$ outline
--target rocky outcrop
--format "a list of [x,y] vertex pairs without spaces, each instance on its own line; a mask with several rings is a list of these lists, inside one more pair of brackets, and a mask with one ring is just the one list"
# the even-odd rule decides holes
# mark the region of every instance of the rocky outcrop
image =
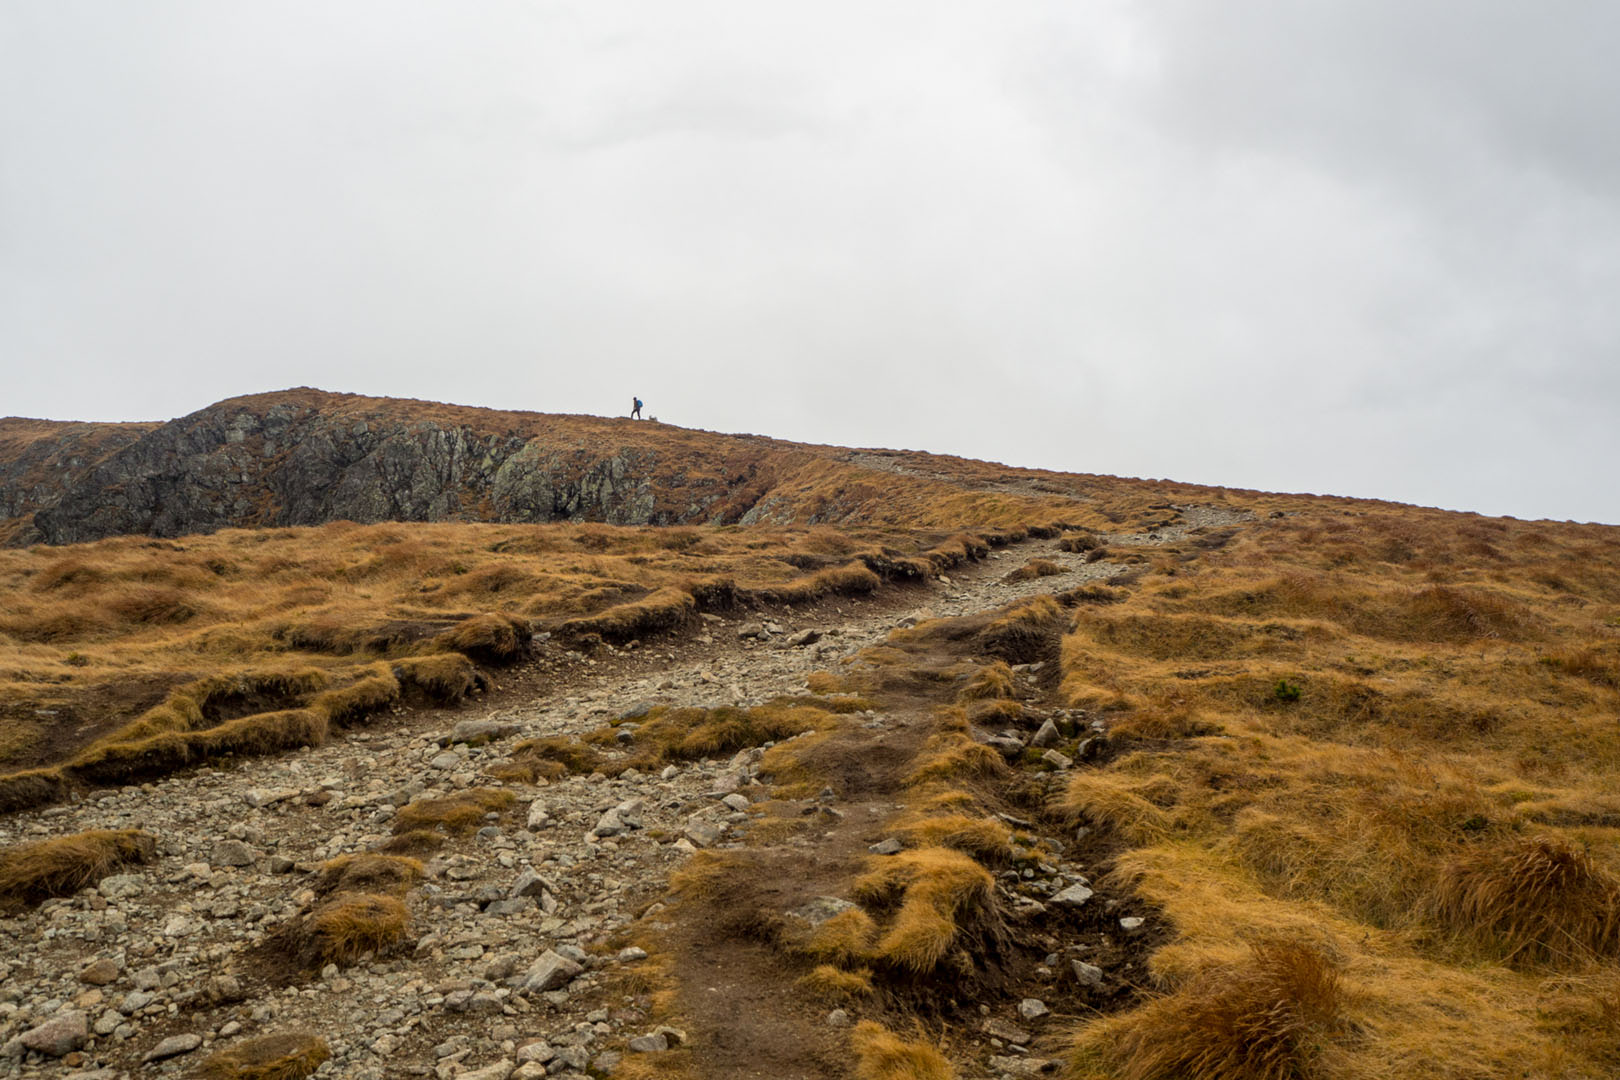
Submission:
[[[650,424],[624,432],[624,421],[566,418],[575,428],[592,423],[598,430],[560,440],[542,416],[462,410],[443,418],[433,406],[305,391],[235,399],[142,432],[73,475],[65,475],[53,498],[41,490],[8,506],[13,515],[35,508],[29,539],[61,545],[127,533],[169,537],[236,527],[313,525],[339,519],[359,522],[473,520],[516,522],[587,520],[630,525],[736,521],[753,508],[730,498],[735,482],[758,472],[759,444],[710,435],[714,447],[693,446],[689,438],[674,452],[660,452]],[[531,431],[503,421],[522,415]]]
[[[1084,496],[1077,477],[1065,489],[1048,474],[909,451],[858,451],[688,429],[650,421],[503,411],[299,389],[232,399],[163,424],[73,424],[10,418],[0,421],[0,544],[71,543],[129,534],[169,537],[224,529],[316,525],[332,521],[601,522],[620,525],[739,524],[888,524],[955,530],[966,524],[948,507],[962,491],[986,492],[1007,518],[1051,517],[1056,503]],[[975,514],[991,505],[978,498]]]

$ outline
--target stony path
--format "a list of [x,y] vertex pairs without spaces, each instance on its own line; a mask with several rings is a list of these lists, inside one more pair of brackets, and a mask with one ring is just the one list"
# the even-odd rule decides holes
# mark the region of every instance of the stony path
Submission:
[[[721,797],[747,780],[746,758],[671,767],[658,776],[576,777],[544,786],[513,784],[517,807],[437,852],[409,901],[414,949],[281,987],[254,966],[248,950],[312,899],[310,872],[323,860],[371,849],[388,837],[392,817],[411,800],[494,784],[486,770],[507,758],[518,737],[589,731],[640,703],[707,705],[756,702],[804,690],[807,675],[880,640],[901,620],[968,613],[1117,574],[1121,567],[1058,551],[1056,541],[1031,541],[924,586],[886,590],[882,600],[823,605],[813,626],[803,613],[787,616],[763,639],[738,636],[759,614],[707,620],[690,638],[592,659],[543,644],[536,662],[566,693],[461,713],[413,713],[301,753],[197,770],[66,806],[0,818],[0,846],[86,829],[141,828],[160,838],[158,858],[75,895],[0,920],[0,1077],[185,1076],[211,1049],[241,1037],[301,1027],[326,1037],[334,1054],[317,1075],[377,1080],[394,1077],[493,1078],[579,1075],[592,1061],[603,1067],[602,1044],[645,1034],[645,1016],[601,999],[600,984],[612,970],[641,961],[636,950],[605,952],[601,944],[662,892],[669,871],[699,846],[722,845],[745,814]],[[442,745],[457,722],[502,724],[507,733],[484,746]],[[52,1023],[70,1032],[57,1057],[26,1049],[18,1035]],[[1002,575],[1036,556],[1063,564],[1061,575],[1004,585]],[[537,957],[561,959],[562,978],[532,978]],[[800,628],[822,631],[820,641],[800,648],[784,644]],[[1170,528],[1140,543],[1172,539]],[[1227,524],[1205,513],[1196,524]],[[87,1037],[72,1037],[80,1015]]]

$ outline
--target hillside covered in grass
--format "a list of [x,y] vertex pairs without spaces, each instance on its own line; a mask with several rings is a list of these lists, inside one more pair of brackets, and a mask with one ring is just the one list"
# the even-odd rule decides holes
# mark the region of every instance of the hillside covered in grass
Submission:
[[[566,657],[635,657],[644,678],[620,686],[605,664],[592,691],[614,704],[538,732],[508,731],[388,812],[388,834],[330,849],[324,875],[392,873],[356,911],[379,932],[327,955],[317,907],[281,922],[261,944],[314,965],[392,955],[444,908],[423,898],[415,856],[446,849],[468,873],[500,873],[466,832],[573,791],[605,835],[549,834],[546,844],[585,844],[555,866],[645,845],[671,872],[635,883],[640,914],[576,939],[604,956],[638,951],[646,965],[605,984],[612,1006],[691,1037],[622,1061],[615,1076],[744,1077],[759,1070],[880,1080],[1062,1075],[1069,1080],[1392,1080],[1412,1076],[1599,1080],[1620,1065],[1620,529],[1031,471],[915,453],[804,446],[621,421],[499,413],[299,391],[227,403],[173,424],[104,430],[6,421],[13,539],[34,541],[68,520],[121,535],[0,549],[0,809],[70,814],[96,832],[54,838],[40,816],[26,845],[0,851],[1,887],[18,911],[73,892],[109,868],[162,857],[98,807],[143,797],[138,783],[213,765],[213,785],[292,751],[344,760],[342,728],[369,723],[413,777],[431,736],[387,724],[400,704],[453,705],[549,648]],[[765,643],[748,623],[798,609],[852,622],[864,607],[863,642],[820,659]],[[578,502],[503,503],[518,460],[557,491],[587,475]],[[339,519],[340,492],[437,492],[428,502],[375,503],[369,524]],[[171,536],[185,517],[128,515],[146,497],[211,516],[200,530]],[[694,670],[666,682],[658,643],[695,640]],[[655,835],[600,812],[669,815]],[[724,660],[737,684],[729,704],[706,667]],[[331,468],[316,485],[298,463],[314,446]],[[722,979],[747,990],[748,1011],[708,990]],[[260,818],[326,813],[313,797]],[[444,1035],[426,1022],[422,1052]]]

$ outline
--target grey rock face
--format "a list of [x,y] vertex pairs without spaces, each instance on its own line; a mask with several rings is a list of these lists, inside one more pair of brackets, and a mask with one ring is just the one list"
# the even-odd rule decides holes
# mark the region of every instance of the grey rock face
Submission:
[[[657,505],[659,453],[653,448],[626,446],[596,450],[513,432],[476,431],[422,409],[416,415],[380,404],[361,422],[354,422],[352,398],[310,393],[271,402],[253,398],[221,403],[157,427],[138,426],[101,440],[89,460],[76,456],[70,431],[19,460],[0,464],[0,518],[34,512],[34,538],[58,545],[123,534],[174,536],[237,527],[312,525],[340,519],[359,521],[439,521],[464,517],[509,522],[592,520],[631,525],[735,520],[748,507],[731,505],[726,483],[695,469],[670,509]],[[47,475],[53,482],[36,491],[24,477]],[[77,469],[46,468],[56,458],[80,462]]]

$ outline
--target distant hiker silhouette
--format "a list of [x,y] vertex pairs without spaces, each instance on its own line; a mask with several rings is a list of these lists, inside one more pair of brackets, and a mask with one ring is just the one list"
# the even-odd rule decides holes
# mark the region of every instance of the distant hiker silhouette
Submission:
[[633,408],[631,418],[641,418],[641,410],[644,404],[639,397],[633,397]]

